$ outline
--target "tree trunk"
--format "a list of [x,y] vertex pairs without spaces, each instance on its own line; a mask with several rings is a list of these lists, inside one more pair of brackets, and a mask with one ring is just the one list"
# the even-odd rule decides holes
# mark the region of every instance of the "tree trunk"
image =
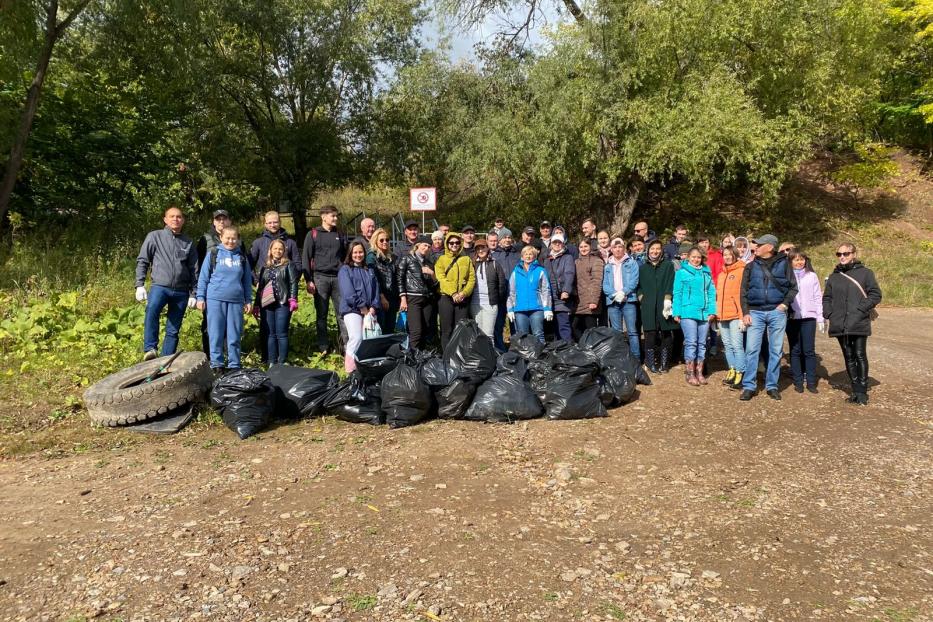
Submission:
[[642,180],[634,174],[616,195],[609,210],[600,220],[607,223],[607,227],[612,237],[623,237],[630,221],[643,186]]
[[39,98],[55,44],[81,11],[87,6],[90,0],[85,0],[77,5],[61,24],[57,22],[59,0],[50,0],[46,8],[44,42],[37,62],[35,74],[27,93],[25,105],[0,188],[0,231],[3,230],[9,208],[14,187],[24,158],[25,148],[38,107]]

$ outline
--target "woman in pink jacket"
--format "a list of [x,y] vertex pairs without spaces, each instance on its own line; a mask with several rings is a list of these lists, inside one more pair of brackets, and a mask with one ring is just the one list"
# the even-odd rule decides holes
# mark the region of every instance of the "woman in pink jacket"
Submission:
[[802,252],[793,252],[789,258],[797,280],[798,293],[791,306],[792,315],[787,322],[786,332],[790,347],[790,362],[795,390],[799,393],[803,393],[805,384],[808,392],[817,393],[815,340],[817,327],[821,333],[825,330],[822,306],[822,292],[819,278],[813,270],[809,257]]

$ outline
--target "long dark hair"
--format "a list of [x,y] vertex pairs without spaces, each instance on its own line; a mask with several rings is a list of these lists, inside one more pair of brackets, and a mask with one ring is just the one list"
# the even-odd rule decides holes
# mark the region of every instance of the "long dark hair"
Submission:
[[365,246],[362,242],[358,240],[354,240],[350,245],[344,262],[346,265],[353,266],[355,265],[352,259],[353,250],[358,246],[363,248],[364,254],[364,258],[360,265],[365,266],[366,265],[365,261],[366,251]]

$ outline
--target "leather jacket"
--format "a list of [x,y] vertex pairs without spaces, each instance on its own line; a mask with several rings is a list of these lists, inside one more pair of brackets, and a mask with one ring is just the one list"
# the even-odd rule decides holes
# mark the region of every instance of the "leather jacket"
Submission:
[[377,255],[374,251],[370,250],[367,254],[366,259],[366,264],[374,271],[381,293],[389,300],[398,300],[399,294],[397,271],[399,260],[396,256],[390,255],[388,260]]
[[396,273],[399,296],[419,296],[426,297],[435,295],[438,290],[438,282],[435,277],[422,274],[422,267],[428,265],[426,261],[414,254],[404,255],[399,261]]
[[296,263],[290,261],[287,265],[271,267],[263,266],[259,269],[258,282],[255,297],[255,305],[261,305],[261,292],[268,282],[274,279],[273,286],[277,303],[286,305],[290,298],[297,299],[300,274]]

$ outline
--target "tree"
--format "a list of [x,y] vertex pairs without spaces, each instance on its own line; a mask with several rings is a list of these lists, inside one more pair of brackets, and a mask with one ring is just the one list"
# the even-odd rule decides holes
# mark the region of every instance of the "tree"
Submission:
[[32,80],[27,91],[26,98],[7,162],[3,178],[0,182],[0,230],[3,229],[17,177],[22,164],[26,146],[36,113],[38,109],[39,99],[55,46],[75,20],[88,5],[91,0],[78,0],[69,8],[64,8],[64,16],[59,22],[59,0],[48,0],[40,5],[29,2],[12,3],[8,6],[0,5],[0,12],[10,12],[9,23],[21,23],[34,15],[36,10],[41,9],[45,16],[41,48],[36,62]]

